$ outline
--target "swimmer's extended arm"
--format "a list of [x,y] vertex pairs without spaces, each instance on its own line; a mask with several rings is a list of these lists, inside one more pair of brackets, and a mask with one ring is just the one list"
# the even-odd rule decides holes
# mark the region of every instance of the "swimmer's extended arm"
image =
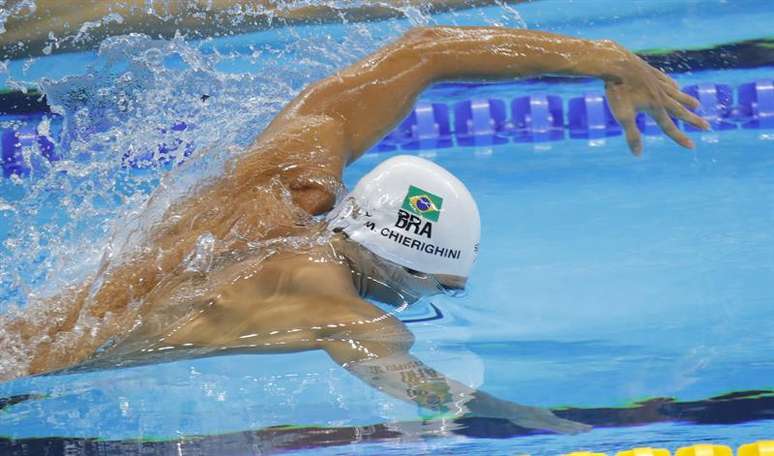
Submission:
[[277,116],[265,133],[272,136],[305,118],[328,120],[325,128],[341,132],[342,139],[327,150],[348,163],[354,160],[388,132],[409,112],[418,94],[431,83],[446,80],[508,79],[541,74],[587,75],[601,78],[604,82],[612,111],[625,129],[629,146],[636,155],[641,152],[641,141],[634,117],[639,110],[649,112],[667,134],[684,147],[693,147],[692,141],[674,126],[669,114],[702,128],[708,128],[708,123],[685,108],[699,105],[696,100],[680,91],[673,80],[632,53],[611,41],[591,41],[541,32],[495,27],[430,27],[411,30],[397,41],[333,76],[309,86]]
[[546,409],[526,406],[497,398],[487,393],[469,387],[444,375],[410,354],[409,350],[413,342],[413,337],[403,324],[390,317],[374,325],[364,325],[360,331],[337,334],[327,338],[323,347],[335,361],[368,384],[381,391],[394,397],[455,418],[472,416],[505,419],[525,428],[545,430],[562,433],[575,433],[588,430],[588,426],[559,418]]

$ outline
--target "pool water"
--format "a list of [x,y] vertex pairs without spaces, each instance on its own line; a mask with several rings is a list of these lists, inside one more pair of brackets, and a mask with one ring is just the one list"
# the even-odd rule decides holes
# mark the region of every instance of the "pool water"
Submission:
[[[663,398],[696,403],[730,393],[774,388],[774,340],[770,310],[774,295],[774,130],[738,130],[692,134],[698,148],[683,151],[662,136],[646,137],[644,158],[631,157],[621,136],[598,140],[570,140],[414,151],[448,168],[468,186],[478,202],[483,226],[480,255],[464,298],[437,297],[426,303],[401,315],[417,338],[412,354],[453,378],[518,403],[553,408],[595,409],[636,407],[635,402]],[[220,454],[260,454],[280,449],[305,454],[555,454],[582,449],[609,452],[639,446],[675,448],[701,442],[731,445],[774,438],[774,405],[750,413],[753,402],[769,404],[770,396],[762,393],[742,405],[736,418],[720,415],[697,424],[696,413],[640,426],[612,423],[577,436],[521,435],[496,423],[461,431],[452,423],[422,422],[418,409],[375,391],[332,363],[325,353],[311,352],[285,355],[230,356],[64,376],[25,378],[0,385],[0,398],[33,393],[38,396],[0,410],[0,435],[17,439],[54,436],[126,441],[120,451],[138,451],[142,441],[172,441],[194,452],[204,447]],[[525,93],[548,92],[569,97],[602,87],[594,81],[557,85],[545,82],[460,89],[433,88],[422,94],[422,101],[449,102],[486,95],[509,99]],[[729,8],[725,2],[665,2],[662,10],[649,6],[634,22],[645,28],[678,11],[687,28],[721,20],[705,8]],[[138,203],[157,183],[161,171],[124,171],[132,192],[121,189],[98,195],[131,193],[131,197],[76,215],[80,223]],[[737,84],[774,76],[774,67],[679,74],[681,85],[705,82]],[[537,10],[539,3],[516,7],[526,21],[566,32],[581,18],[556,7]],[[597,22],[579,22],[591,35],[608,33],[645,47],[644,28],[625,29],[614,17],[601,14]],[[369,153],[347,170],[345,179],[349,188],[375,165],[399,152]],[[748,27],[719,29],[717,40],[757,37],[766,18],[758,18]],[[251,432],[276,427],[312,429],[284,437],[251,437]],[[121,160],[108,157],[95,182],[106,184]],[[233,144],[244,143],[244,128],[252,119],[234,119],[242,123],[227,132]],[[745,2],[734,14],[760,13],[761,2]],[[61,244],[81,242],[84,236],[72,227]],[[692,33],[680,38],[690,46],[708,38]],[[337,440],[329,429],[353,430],[352,437]],[[238,86],[248,91],[260,83],[239,79]],[[18,204],[33,204],[25,186]],[[146,454],[172,454],[172,447],[160,447]],[[206,133],[222,124],[200,126]],[[13,255],[13,248],[4,245],[3,255]],[[460,21],[476,22],[475,14]],[[191,436],[209,436],[196,443]]]
[[[432,158],[458,175],[477,197],[483,222],[481,253],[466,298],[433,298],[443,319],[409,324],[417,339],[413,353],[435,368],[465,382],[515,402],[550,407],[611,407],[656,397],[699,400],[729,392],[770,388],[774,372],[774,338],[766,315],[772,299],[774,240],[769,228],[774,222],[771,145],[753,130],[719,134],[707,133],[695,152],[680,150],[662,138],[648,141],[644,159],[629,156],[620,137],[592,147],[582,141],[436,151]],[[47,397],[18,404],[0,415],[1,433],[17,437],[60,435],[120,439],[215,434],[287,424],[343,427],[417,420],[417,409],[374,391],[331,363],[326,354],[314,353],[225,357],[79,375],[22,379],[0,386],[3,396],[34,392]],[[646,444],[671,447],[703,441],[735,445],[770,436],[774,421],[737,425],[693,425],[662,423],[636,428],[601,429],[579,436],[533,437],[491,442],[465,437],[376,444],[361,448],[329,449],[330,453],[355,451],[364,454],[407,451],[489,453],[507,448],[542,455],[541,448],[573,450],[573,446],[600,449]],[[347,172],[350,183],[390,154],[366,156]]]

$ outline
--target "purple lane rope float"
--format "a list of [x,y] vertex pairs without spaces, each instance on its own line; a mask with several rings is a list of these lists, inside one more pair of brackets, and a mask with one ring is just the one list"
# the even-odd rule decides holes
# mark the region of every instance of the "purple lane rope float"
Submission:
[[[371,149],[371,153],[401,150],[413,151],[462,147],[476,147],[515,143],[534,143],[563,140],[568,137],[574,139],[598,139],[621,135],[622,129],[611,113],[605,97],[601,93],[590,92],[569,99],[566,105],[559,95],[533,94],[508,100],[500,98],[475,98],[450,104],[439,102],[419,102],[408,116],[398,126]],[[710,123],[715,132],[738,129],[774,129],[774,78],[746,83],[734,89],[728,84],[704,83],[686,86],[683,91],[697,98],[701,105],[694,111]],[[57,139],[38,133],[36,126],[45,114],[29,114],[22,118],[23,127],[0,129],[1,164],[4,177],[29,175],[34,165],[32,150],[51,162],[61,159],[62,155],[56,146]],[[193,152],[195,144],[178,139],[172,144],[159,144],[156,149],[133,155],[126,153],[122,165],[133,168],[145,168],[183,160]],[[637,124],[643,135],[662,135],[660,128],[648,115],[640,113],[637,118]],[[183,131],[193,126],[179,121],[168,129],[172,131]],[[696,127],[677,121],[678,126],[686,131],[697,131]]]

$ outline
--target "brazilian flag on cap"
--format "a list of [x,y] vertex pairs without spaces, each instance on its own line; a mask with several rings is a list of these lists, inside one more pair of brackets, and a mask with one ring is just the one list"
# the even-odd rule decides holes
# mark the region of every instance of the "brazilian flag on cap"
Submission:
[[414,186],[410,185],[406,196],[402,205],[402,209],[434,222],[438,221],[443,201],[441,197]]

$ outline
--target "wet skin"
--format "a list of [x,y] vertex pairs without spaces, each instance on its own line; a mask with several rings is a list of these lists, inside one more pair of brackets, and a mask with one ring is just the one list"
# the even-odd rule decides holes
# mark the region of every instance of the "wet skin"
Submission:
[[[365,275],[394,281],[395,273],[375,267],[375,259],[340,234],[331,234],[314,217],[332,209],[345,166],[358,158],[408,113],[417,95],[431,82],[453,79],[506,79],[545,73],[595,76],[604,80],[612,110],[625,129],[630,149],[639,156],[642,144],[633,119],[637,111],[647,110],[676,142],[688,148],[694,144],[672,125],[670,114],[704,129],[708,124],[685,108],[697,106],[697,101],[681,93],[672,80],[613,42],[584,40],[537,32],[499,28],[438,27],[412,30],[397,41],[331,77],[309,86],[274,119],[251,148],[227,167],[225,173],[167,209],[161,221],[123,248],[109,249],[98,273],[87,283],[37,305],[23,315],[4,319],[4,347],[24,346],[13,369],[0,373],[5,378],[47,372],[82,363],[104,366],[141,359],[157,361],[230,352],[271,353],[321,349],[360,379],[388,394],[443,413],[503,418],[525,427],[567,432],[584,431],[584,426],[557,418],[547,411],[502,400],[459,383],[430,368],[408,353],[414,339],[405,325],[362,298],[371,290],[357,285]],[[441,287],[428,285],[462,286],[464,279],[451,277],[416,277],[411,287],[426,295],[440,292]]]

